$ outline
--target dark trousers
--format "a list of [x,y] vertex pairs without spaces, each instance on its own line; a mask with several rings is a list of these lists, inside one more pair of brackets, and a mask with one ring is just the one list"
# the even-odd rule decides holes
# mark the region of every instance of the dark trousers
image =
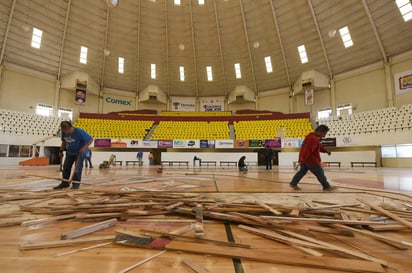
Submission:
[[265,160],[266,170],[272,170],[272,160],[271,158],[267,159],[267,157]]
[[[63,179],[65,179],[69,180],[70,179],[71,171],[74,164],[76,169],[75,168],[74,174],[72,180],[75,181],[81,181],[84,157],[83,155],[70,155],[66,154],[63,166],[63,174],[62,172]],[[77,164],[76,165],[77,158],[78,160]]]
[[316,176],[318,180],[321,184],[324,190],[325,189],[330,187],[330,186],[329,182],[328,182],[323,169],[320,165],[311,166],[300,164],[300,168],[296,174],[295,174],[290,183],[292,185],[297,186],[297,185],[301,179],[305,176],[308,171],[310,171]]
[[85,157],[84,163],[85,161],[85,166],[87,169],[88,165],[91,169],[93,166],[92,165],[91,158],[89,157]]

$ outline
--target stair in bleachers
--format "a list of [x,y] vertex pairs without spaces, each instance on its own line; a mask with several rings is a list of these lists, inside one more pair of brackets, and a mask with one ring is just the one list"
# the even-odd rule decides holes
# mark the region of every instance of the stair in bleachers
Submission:
[[149,140],[153,134],[153,133],[155,130],[157,126],[157,124],[154,124],[150,129],[147,134],[144,138],[144,140]]
[[230,139],[234,139],[236,138],[235,134],[235,130],[233,124],[229,124],[229,128],[230,132],[229,130]]

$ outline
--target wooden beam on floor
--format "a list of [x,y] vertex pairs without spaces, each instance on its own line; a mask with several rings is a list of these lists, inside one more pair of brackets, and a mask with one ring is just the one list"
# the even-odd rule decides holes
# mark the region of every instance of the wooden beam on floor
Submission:
[[207,245],[188,242],[173,241],[164,246],[168,250],[182,251],[186,252],[204,255],[209,255],[242,259],[253,261],[300,266],[305,266],[310,267],[344,271],[346,272],[381,273],[385,272],[383,267],[378,263],[355,259],[350,259],[330,257],[326,259],[322,257],[299,255],[296,254],[292,255],[278,252],[274,255],[273,251],[262,251],[256,250],[252,251],[241,248],[233,248],[221,246]]
[[189,267],[192,270],[197,273],[211,273],[210,271],[202,267],[198,264],[188,259],[182,259],[182,263]]
[[61,234],[61,239],[63,240],[72,239],[86,235],[97,231],[109,228],[116,225],[117,223],[117,219],[115,218],[113,219],[107,220],[102,222],[86,226],[72,231]]
[[113,235],[109,235],[107,236],[100,236],[81,239],[62,240],[58,240],[33,243],[31,242],[27,242],[20,244],[20,250],[32,250],[37,249],[50,248],[68,246],[86,243],[90,242],[107,241],[111,241],[113,240],[115,236]]
[[361,202],[372,208],[377,211],[393,219],[406,226],[410,229],[412,229],[412,222],[406,221],[408,220],[403,219],[397,215],[379,206],[373,204],[363,199],[357,199]]

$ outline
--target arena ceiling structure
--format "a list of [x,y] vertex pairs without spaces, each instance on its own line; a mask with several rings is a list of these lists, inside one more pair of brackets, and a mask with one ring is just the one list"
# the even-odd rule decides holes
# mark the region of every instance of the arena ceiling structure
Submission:
[[[407,20],[410,0],[179,0],[0,0],[0,25],[1,65],[13,64],[51,75],[58,80],[75,71],[86,72],[103,89],[123,90],[135,96],[150,85],[157,85],[167,96],[226,96],[238,86],[246,86],[257,95],[263,92],[290,88],[303,72],[314,70],[332,78],[339,74],[379,62],[388,63],[391,57],[412,51],[412,20]],[[31,46],[34,29],[41,31],[39,48]],[[119,73],[119,59],[123,64],[123,71]],[[402,9],[407,12],[405,20],[401,13]],[[87,60],[82,63],[80,59],[81,53]],[[306,52],[301,52],[303,44]],[[236,71],[236,63],[241,70]],[[302,62],[301,57],[308,59]],[[181,79],[182,71],[185,79]]]

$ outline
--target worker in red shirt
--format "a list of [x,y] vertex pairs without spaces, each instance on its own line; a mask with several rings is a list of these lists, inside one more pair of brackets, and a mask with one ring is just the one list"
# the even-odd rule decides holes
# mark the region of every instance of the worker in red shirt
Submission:
[[331,152],[324,148],[320,141],[324,137],[325,137],[329,129],[326,125],[319,125],[315,130],[315,131],[308,134],[303,141],[301,149],[299,153],[299,158],[298,162],[300,167],[290,183],[289,186],[295,190],[302,190],[298,185],[299,181],[305,176],[308,171],[310,171],[315,175],[322,186],[324,191],[331,191],[336,189],[337,187],[330,185],[324,173],[324,171],[321,165],[321,158],[320,153],[326,153],[330,156]]

